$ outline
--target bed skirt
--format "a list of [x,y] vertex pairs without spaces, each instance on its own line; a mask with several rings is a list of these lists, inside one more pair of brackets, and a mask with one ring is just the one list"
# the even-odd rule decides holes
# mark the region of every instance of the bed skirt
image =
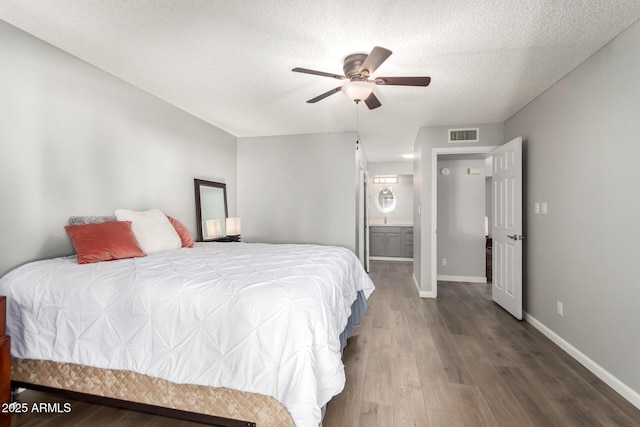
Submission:
[[16,382],[41,386],[149,405],[237,420],[253,421],[259,427],[294,427],[293,421],[287,409],[273,397],[222,388],[173,383],[168,381],[128,371],[110,370],[65,363],[12,358],[11,365],[11,379]]
[[358,291],[356,300],[354,302],[351,307],[351,313],[347,325],[340,335],[341,351],[342,353],[347,344],[347,340],[354,334],[355,327],[360,326],[361,318],[368,312],[368,304],[363,291]]

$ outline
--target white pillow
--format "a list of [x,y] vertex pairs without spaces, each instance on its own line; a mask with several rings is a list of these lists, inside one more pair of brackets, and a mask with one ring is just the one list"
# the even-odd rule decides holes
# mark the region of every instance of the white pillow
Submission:
[[182,247],[182,241],[175,229],[171,224],[165,214],[158,209],[152,209],[145,211],[134,211],[126,209],[117,209],[114,214],[119,221],[131,221],[133,232],[141,248],[145,253],[149,254],[166,250],[180,248]]

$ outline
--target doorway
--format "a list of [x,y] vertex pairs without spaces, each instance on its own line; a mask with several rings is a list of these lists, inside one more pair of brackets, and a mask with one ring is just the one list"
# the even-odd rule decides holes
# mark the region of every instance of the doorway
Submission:
[[433,285],[433,297],[437,298],[438,282],[438,270],[439,264],[443,262],[438,255],[438,240],[437,236],[438,224],[438,176],[441,172],[438,168],[438,159],[447,156],[484,156],[482,157],[491,156],[492,151],[498,146],[482,146],[478,147],[454,147],[432,148],[432,186],[431,197],[432,195],[431,206],[432,210],[431,215],[431,282]]
[[444,154],[438,156],[437,177],[438,200],[437,215],[437,280],[443,282],[487,283],[487,250],[490,234],[488,217],[490,217],[491,199],[491,156],[487,154]]
[[522,319],[522,243],[523,239],[522,208],[522,138],[518,137],[498,147],[483,147],[437,148],[432,149],[432,185],[431,282],[433,286],[433,297],[437,297],[437,234],[438,218],[437,161],[439,155],[450,154],[492,153],[493,160],[492,189],[494,207],[493,220],[493,262],[492,295],[494,301],[518,319]]

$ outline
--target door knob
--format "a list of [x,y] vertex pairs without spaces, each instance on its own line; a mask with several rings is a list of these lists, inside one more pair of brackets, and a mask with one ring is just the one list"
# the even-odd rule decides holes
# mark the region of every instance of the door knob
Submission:
[[516,241],[525,239],[523,238],[525,237],[521,235],[517,235],[513,234],[515,235],[508,235],[507,237],[511,238],[511,239]]

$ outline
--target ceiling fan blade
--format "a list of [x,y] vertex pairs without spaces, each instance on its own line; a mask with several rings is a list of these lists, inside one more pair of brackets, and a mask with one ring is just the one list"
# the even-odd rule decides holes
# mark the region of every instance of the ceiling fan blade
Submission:
[[377,108],[381,106],[380,102],[373,92],[372,92],[364,101],[369,109],[371,110]]
[[345,76],[319,71],[302,68],[297,67],[292,69],[293,72],[296,72],[309,74],[321,76],[328,77],[341,80],[345,79]]
[[377,68],[392,54],[392,51],[382,47],[376,46],[367,57],[360,67],[359,72],[366,77],[374,73]]
[[382,85],[389,85],[412,86],[422,86],[424,87],[430,85],[431,77],[378,77],[373,80],[375,84]]
[[323,99],[340,91],[341,91],[342,87],[343,86],[339,86],[318,96],[307,101],[307,103],[315,103]]

